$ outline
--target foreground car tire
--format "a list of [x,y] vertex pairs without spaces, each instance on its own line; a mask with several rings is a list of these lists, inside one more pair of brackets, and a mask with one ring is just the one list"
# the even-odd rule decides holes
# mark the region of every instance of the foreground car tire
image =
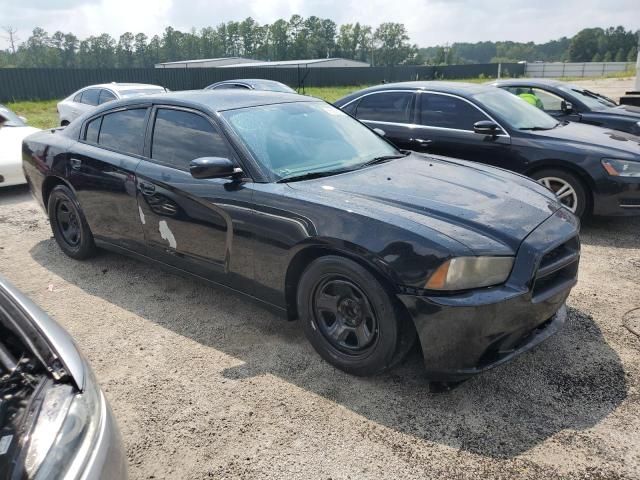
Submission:
[[326,256],[313,261],[303,273],[298,289],[297,304],[305,335],[316,350],[327,362],[348,373],[360,376],[365,376],[377,374],[399,363],[415,343],[416,333],[410,319],[406,318],[395,304],[394,300],[376,278],[362,266],[346,258],[335,256]]
[[95,254],[96,248],[92,234],[73,192],[67,186],[59,185],[52,190],[47,203],[47,210],[54,237],[58,245],[69,257],[80,260],[88,258]]
[[560,169],[546,169],[534,173],[531,177],[554,192],[560,201],[578,217],[583,217],[589,214],[588,196],[583,184],[580,179],[571,173]]

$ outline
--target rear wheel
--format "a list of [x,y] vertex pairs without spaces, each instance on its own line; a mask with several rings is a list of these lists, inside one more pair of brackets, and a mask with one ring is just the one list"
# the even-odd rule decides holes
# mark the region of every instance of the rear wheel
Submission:
[[327,361],[338,368],[352,374],[364,376],[379,373],[399,363],[415,342],[415,330],[410,321],[395,304],[394,300],[373,275],[360,265],[346,258],[335,256],[326,256],[313,261],[302,275],[297,294],[298,309],[305,334],[318,353]]
[[533,173],[532,178],[551,190],[562,204],[576,215],[582,217],[588,215],[588,196],[583,183],[573,174],[561,169],[546,169]]
[[58,185],[51,191],[47,204],[47,209],[52,230],[56,241],[65,254],[75,259],[82,260],[90,257],[95,254],[96,249],[92,234],[73,192],[67,186]]

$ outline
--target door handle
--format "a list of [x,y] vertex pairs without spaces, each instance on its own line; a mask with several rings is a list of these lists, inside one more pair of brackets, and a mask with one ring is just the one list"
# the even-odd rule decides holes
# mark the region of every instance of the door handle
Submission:
[[432,140],[417,138],[411,138],[410,141],[418,144],[418,145],[426,147],[433,143],[433,141]]
[[145,195],[152,195],[155,191],[155,185],[144,182],[140,182],[139,184],[139,188],[142,194]]
[[70,162],[71,164],[71,168],[74,170],[79,170],[81,169],[82,161],[79,159],[75,158],[71,158]]

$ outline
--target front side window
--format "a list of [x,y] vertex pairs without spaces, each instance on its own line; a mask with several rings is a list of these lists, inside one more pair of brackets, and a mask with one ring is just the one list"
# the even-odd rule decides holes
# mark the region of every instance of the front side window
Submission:
[[177,169],[188,171],[190,162],[195,159],[203,157],[224,157],[229,158],[230,154],[225,139],[210,122],[199,114],[179,110],[159,108],[157,112],[153,134],[151,153],[151,158],[158,162]]
[[108,90],[103,89],[100,93],[99,100],[99,104],[102,104],[111,101],[116,100],[116,96],[111,92]]
[[99,145],[124,153],[140,155],[143,153],[144,138],[145,132],[147,108],[138,108],[110,113],[103,116],[102,124],[100,129],[98,141]]
[[400,152],[369,129],[340,110],[323,102],[294,102],[237,109],[223,112],[223,116],[260,164],[271,173],[275,180],[314,173],[335,172],[358,168],[377,158],[391,156],[400,156]]
[[420,96],[420,124],[427,126],[472,131],[476,122],[490,119],[477,108],[466,101],[453,96],[428,93],[422,93]]
[[528,103],[547,112],[561,112],[563,99],[560,97],[546,90],[522,85],[524,86],[517,86],[505,87],[505,90],[517,96]]
[[100,89],[87,89],[82,94],[82,103],[89,105],[94,106],[98,105],[99,99]]
[[557,120],[538,108],[504,90],[497,88],[492,88],[484,91],[473,96],[477,103],[491,114],[503,120],[507,125],[514,129],[525,130],[546,130],[554,128],[558,125]]
[[411,92],[385,92],[371,94],[364,97],[359,101],[356,111],[356,118],[364,120],[389,122],[398,123],[412,123],[412,112],[413,100],[415,95]]

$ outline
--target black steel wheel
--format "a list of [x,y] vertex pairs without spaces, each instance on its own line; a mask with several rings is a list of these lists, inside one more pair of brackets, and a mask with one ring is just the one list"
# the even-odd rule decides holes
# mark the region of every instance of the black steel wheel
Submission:
[[355,375],[373,375],[389,369],[401,361],[414,344],[416,335],[414,326],[393,295],[370,271],[352,260],[334,255],[328,255],[314,260],[305,270],[300,280],[297,293],[297,309],[306,336],[317,352],[328,362],[340,369]]
[[51,192],[48,199],[47,206],[50,222],[54,237],[60,248],[69,256],[75,259],[85,259],[95,254],[96,249],[92,234],[73,192],[66,185],[57,185]]

